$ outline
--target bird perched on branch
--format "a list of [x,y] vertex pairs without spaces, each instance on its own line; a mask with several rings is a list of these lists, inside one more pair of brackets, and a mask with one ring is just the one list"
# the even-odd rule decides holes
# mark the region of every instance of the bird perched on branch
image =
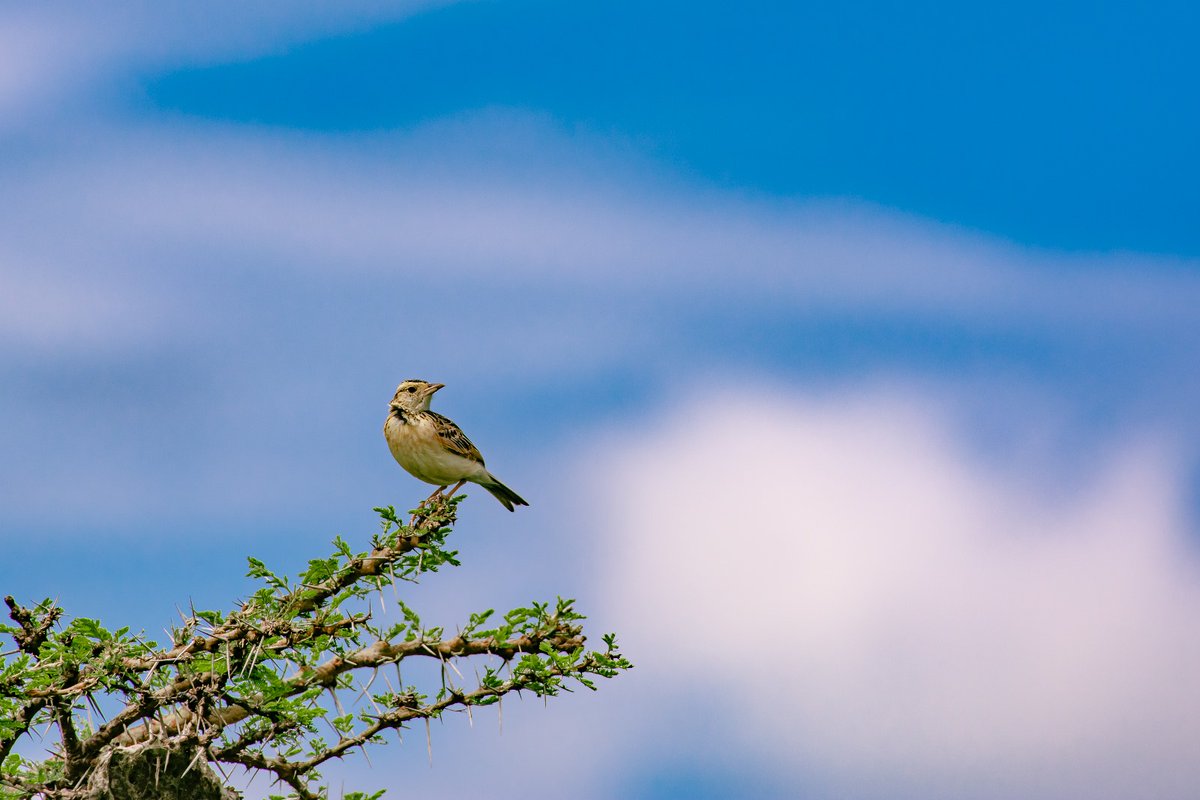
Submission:
[[479,450],[453,421],[430,410],[431,396],[445,385],[411,378],[400,384],[391,402],[383,430],[392,455],[401,466],[416,478],[439,487],[429,498],[435,497],[452,484],[450,497],[467,481],[479,484],[494,496],[511,512],[516,505],[529,506],[526,501],[501,482],[485,468],[484,460]]

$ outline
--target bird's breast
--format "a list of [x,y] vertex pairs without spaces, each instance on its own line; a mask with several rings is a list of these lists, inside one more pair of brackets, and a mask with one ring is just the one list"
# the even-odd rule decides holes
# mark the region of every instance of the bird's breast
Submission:
[[422,481],[437,485],[449,485],[465,478],[469,479],[482,470],[482,466],[447,450],[441,443],[433,423],[417,415],[410,415],[405,422],[393,415],[388,417],[384,427],[385,437],[394,458],[405,470]]

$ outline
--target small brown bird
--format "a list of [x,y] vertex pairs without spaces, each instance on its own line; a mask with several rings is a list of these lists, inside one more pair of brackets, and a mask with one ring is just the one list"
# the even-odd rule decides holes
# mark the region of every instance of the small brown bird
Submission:
[[485,468],[484,460],[479,450],[453,421],[429,409],[432,395],[445,385],[411,378],[400,384],[391,402],[383,430],[392,455],[404,469],[418,479],[440,487],[429,498],[436,496],[452,484],[451,496],[467,481],[479,484],[494,496],[511,512],[516,505],[529,506],[526,501],[501,482]]

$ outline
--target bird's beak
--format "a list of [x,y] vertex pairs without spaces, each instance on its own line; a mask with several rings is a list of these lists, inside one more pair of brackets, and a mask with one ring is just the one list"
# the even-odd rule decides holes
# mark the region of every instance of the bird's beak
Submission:
[[425,393],[428,396],[430,396],[442,388],[444,388],[444,384],[437,383],[435,384],[431,384],[426,388]]

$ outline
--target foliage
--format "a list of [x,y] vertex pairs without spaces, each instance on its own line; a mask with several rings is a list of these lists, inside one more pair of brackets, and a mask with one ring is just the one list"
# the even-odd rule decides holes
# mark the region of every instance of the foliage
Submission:
[[[439,627],[427,627],[414,609],[396,598],[402,620],[375,622],[370,609],[401,582],[415,583],[422,574],[458,564],[457,553],[445,547],[461,496],[427,500],[405,524],[392,507],[378,508],[382,530],[372,538],[370,552],[357,552],[339,537],[329,558],[314,559],[297,579],[282,576],[251,557],[249,574],[262,585],[232,611],[192,610],[173,631],[166,647],[124,628],[109,630],[92,618],[76,618],[63,625],[62,610],[48,599],[27,608],[5,597],[14,625],[0,625],[16,644],[0,660],[0,798],[84,799],[98,764],[113,751],[152,747],[190,754],[193,763],[270,773],[278,784],[304,800],[327,797],[318,768],[326,762],[383,741],[385,731],[494,703],[515,690],[551,697],[578,684],[594,690],[594,677],[611,677],[631,666],[608,634],[601,650],[587,650],[580,616],[570,599],[513,609],[497,619],[491,609],[476,614],[452,637]],[[406,659],[433,659],[440,663],[440,688],[426,692],[400,681],[399,664]],[[57,736],[43,760],[21,756],[13,746],[43,727]],[[469,657],[484,663],[481,677],[467,687],[455,662]],[[395,664],[396,685],[380,668]],[[345,795],[377,799],[382,793]]]

